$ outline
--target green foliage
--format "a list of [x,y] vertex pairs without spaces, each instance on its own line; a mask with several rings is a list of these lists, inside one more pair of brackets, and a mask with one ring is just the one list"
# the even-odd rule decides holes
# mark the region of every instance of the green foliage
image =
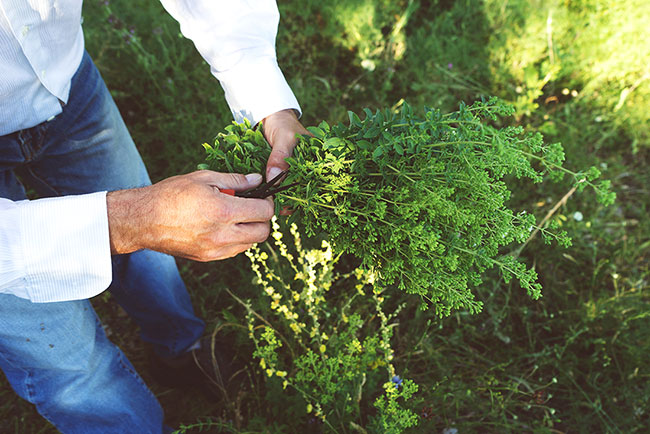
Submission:
[[[245,119],[244,123],[238,124],[234,122],[226,127],[224,132],[218,134],[216,140],[217,145],[214,147],[204,142],[203,146],[207,153],[206,159],[209,164],[202,165],[198,168],[208,168],[217,164],[223,166],[222,170],[231,173],[265,173],[264,169],[271,150],[262,132],[258,129],[253,129],[249,121]],[[222,148],[228,149],[228,156]]]
[[[480,310],[481,304],[475,300],[470,289],[482,283],[481,273],[496,265],[507,283],[513,276],[532,297],[539,298],[541,289],[536,273],[512,256],[500,256],[499,247],[526,240],[535,226],[535,216],[525,212],[515,213],[505,205],[511,194],[503,178],[510,175],[540,183],[549,172],[569,173],[579,190],[588,185],[595,187],[602,202],[611,203],[613,196],[606,184],[593,185],[600,172],[596,169],[575,173],[561,167],[565,155],[560,144],[545,145],[540,134],[527,134],[519,127],[494,128],[489,122],[512,113],[512,108],[494,99],[461,107],[457,112],[442,114],[439,110],[427,109],[422,120],[405,103],[399,111],[366,111],[364,121],[350,111],[348,125],[329,126],[326,122],[309,129],[315,137],[301,137],[293,156],[287,159],[291,168],[286,183],[299,183],[291,191],[278,194],[278,206],[288,205],[296,210],[292,218],[300,221],[309,235],[325,233],[337,253],[350,253],[359,259],[363,268],[377,274],[379,287],[393,286],[421,297],[440,315],[447,315],[454,309]],[[269,154],[262,135],[244,126],[231,126],[227,133],[219,134],[214,147],[204,145],[213,169],[249,172],[261,168]],[[559,233],[553,236],[564,245],[570,244],[565,234]]]
[[399,399],[409,400],[418,389],[416,385],[410,380],[405,380],[399,383],[399,388],[395,381],[388,382],[383,385],[385,391],[385,395],[381,396],[376,400],[374,405],[379,411],[380,417],[374,420],[371,427],[372,432],[392,434],[401,432],[405,429],[413,426],[417,424],[417,415],[411,412],[405,412],[400,406]]
[[490,63],[498,95],[514,103],[520,115],[530,116],[538,109],[540,104],[568,100],[573,104],[593,106],[595,113],[591,120],[602,128],[613,128],[631,135],[634,148],[648,142],[647,129],[642,127],[650,122],[650,71],[648,67],[650,55],[645,43],[650,37],[650,29],[647,25],[650,12],[643,0],[622,1],[582,0],[574,2],[555,1],[504,2],[498,0],[486,2],[486,17],[492,28],[500,30],[492,33],[489,43]]
[[[364,426],[372,427],[374,432],[398,433],[417,423],[417,416],[405,404],[417,390],[417,385],[396,375],[392,361],[394,352],[390,344],[393,326],[390,322],[396,314],[387,315],[384,310],[385,298],[373,285],[375,276],[359,268],[342,274],[334,269],[341,256],[334,256],[331,245],[324,240],[320,248],[308,249],[303,246],[296,224],[282,230],[274,218],[272,238],[275,242],[254,247],[245,254],[250,258],[259,292],[269,303],[258,298],[249,303],[233,295],[247,310],[249,338],[255,343],[254,356],[268,381],[270,390],[276,390],[284,395],[273,399],[284,400],[298,393],[301,404],[284,410],[286,415],[300,423],[323,424],[330,432],[350,432],[362,430]],[[283,240],[286,234],[293,240],[289,247]],[[368,405],[374,401],[374,409]]]

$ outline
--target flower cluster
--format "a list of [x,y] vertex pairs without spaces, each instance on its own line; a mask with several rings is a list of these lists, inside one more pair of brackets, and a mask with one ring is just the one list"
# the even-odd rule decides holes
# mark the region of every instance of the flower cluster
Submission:
[[[370,425],[378,425],[395,417],[409,421],[404,427],[416,424],[415,413],[402,406],[418,388],[413,382],[396,377],[391,346],[392,330],[390,322],[396,313],[386,314],[383,309],[385,297],[373,284],[377,277],[368,270],[358,269],[338,274],[335,269],[339,257],[334,255],[331,244],[323,239],[319,248],[306,249],[303,245],[297,226],[280,224],[275,217],[272,221],[273,230],[269,242],[254,246],[246,253],[251,262],[255,284],[259,285],[262,297],[254,303],[242,301],[247,310],[249,336],[255,345],[254,356],[269,382],[278,381],[285,394],[296,393],[304,400],[305,417],[308,414],[327,426],[350,425],[362,426],[362,420],[371,420]],[[409,388],[396,394],[385,390],[387,383]],[[370,407],[367,397],[378,395],[376,406]],[[354,288],[351,296],[346,288]],[[291,243],[285,243],[286,238],[292,239]]]

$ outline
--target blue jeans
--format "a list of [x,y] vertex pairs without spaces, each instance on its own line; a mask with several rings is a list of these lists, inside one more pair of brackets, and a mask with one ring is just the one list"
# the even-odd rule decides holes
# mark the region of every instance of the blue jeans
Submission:
[[[0,365],[16,393],[36,406],[40,414],[65,433],[160,433],[163,429],[163,413],[160,405],[120,349],[107,339],[97,316],[88,300],[38,304],[7,294],[0,294]],[[147,185],[150,181],[142,160],[99,73],[87,53],[73,79],[69,102],[55,119],[32,128],[0,137],[0,196],[14,200],[25,200],[25,191],[15,172],[43,197],[116,190]],[[173,258],[160,253],[145,250],[113,257],[113,279],[109,289],[116,300],[140,326],[142,339],[150,343],[160,356],[173,356],[185,352],[202,334],[205,324],[195,316],[185,287]]]

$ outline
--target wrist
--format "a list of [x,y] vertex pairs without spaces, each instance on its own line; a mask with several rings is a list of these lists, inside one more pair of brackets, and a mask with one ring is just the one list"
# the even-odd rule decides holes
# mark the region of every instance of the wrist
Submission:
[[146,227],[143,221],[143,216],[148,214],[145,210],[147,203],[144,192],[148,187],[143,188],[122,190],[110,192],[106,195],[111,254],[121,254],[130,253],[145,248],[143,241],[145,238],[144,234]]
[[270,120],[276,121],[282,121],[280,120],[289,121],[298,121],[299,116],[299,112],[295,109],[290,108],[288,109],[284,109],[273,113],[269,115],[262,119],[262,125],[265,126],[266,122]]

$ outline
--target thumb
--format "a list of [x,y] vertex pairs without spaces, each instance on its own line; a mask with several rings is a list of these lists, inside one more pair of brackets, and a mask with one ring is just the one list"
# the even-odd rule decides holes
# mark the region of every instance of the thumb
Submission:
[[291,156],[291,152],[294,146],[292,145],[288,145],[283,146],[277,143],[273,148],[268,160],[267,167],[267,180],[273,179],[282,171],[290,167],[289,166],[285,159]]

